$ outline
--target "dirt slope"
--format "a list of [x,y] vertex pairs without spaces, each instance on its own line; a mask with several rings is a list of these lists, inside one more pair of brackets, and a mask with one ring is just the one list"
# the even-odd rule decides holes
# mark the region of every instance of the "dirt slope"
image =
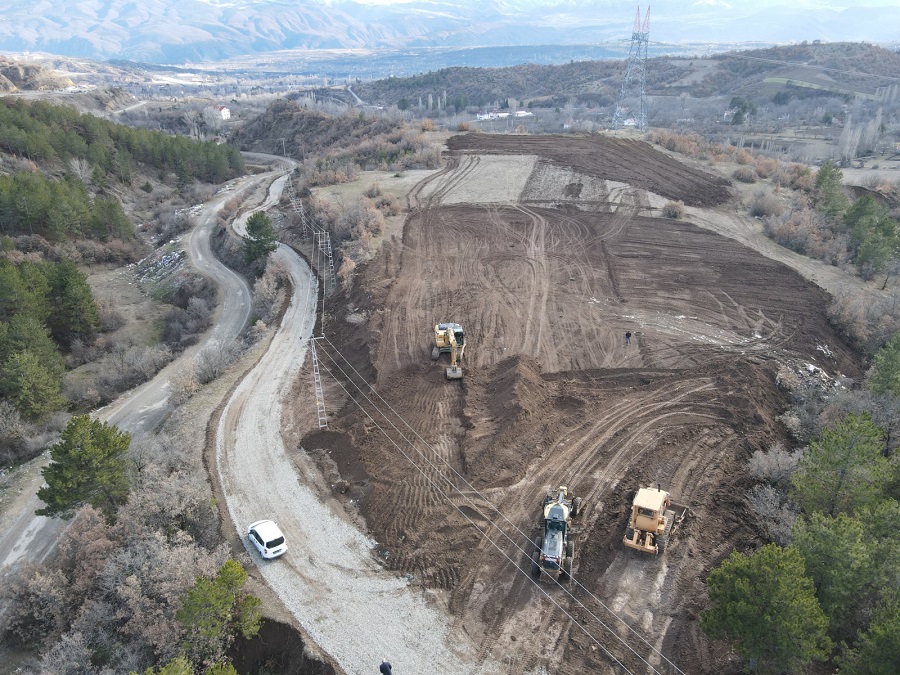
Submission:
[[[411,192],[403,239],[387,245],[361,273],[355,296],[327,322],[322,365],[330,376],[352,364],[375,389],[366,388],[332,417],[331,431],[302,439],[305,450],[327,456],[337,495],[366,519],[386,566],[433,590],[458,628],[479,640],[481,656],[505,664],[510,672],[655,672],[697,672],[738,670],[720,645],[710,644],[698,630],[705,574],[735,547],[746,549],[758,543],[743,517],[744,468],[751,451],[766,447],[781,434],[776,418],[787,402],[773,381],[780,362],[813,363],[831,373],[859,374],[853,356],[825,320],[826,294],[793,271],[727,238],[687,223],[648,217],[657,194],[697,205],[720,205],[730,197],[723,180],[686,167],[638,142],[611,139],[471,135],[451,139],[449,164]],[[586,508],[577,533],[574,580],[567,590],[526,575],[542,495],[562,482],[585,498]],[[692,507],[691,519],[664,556],[650,558],[622,549],[621,539],[634,489],[658,483]],[[432,324],[452,319],[467,329],[463,381],[445,381],[444,366],[429,360]],[[625,330],[635,335],[626,347]]]

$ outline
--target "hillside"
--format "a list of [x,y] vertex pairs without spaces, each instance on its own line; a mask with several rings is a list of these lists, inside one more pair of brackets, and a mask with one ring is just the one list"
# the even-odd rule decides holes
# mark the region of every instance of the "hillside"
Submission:
[[0,56],[0,93],[8,93],[20,90],[27,91],[39,91],[57,89],[72,86],[73,82],[69,79],[54,72],[39,64],[27,63],[22,63]]
[[[865,93],[873,93],[877,87],[898,83],[900,79],[900,53],[865,43],[824,43],[796,45],[729,53],[705,58],[683,58],[661,57],[649,59],[646,68],[646,84],[649,96],[675,96],[685,92],[695,98],[731,95],[758,90],[768,78],[812,80],[826,86],[830,83]],[[624,61],[592,61],[553,66],[524,65],[506,68],[450,68],[412,77],[384,79],[354,86],[354,92],[368,102],[378,105],[396,105],[405,99],[411,107],[419,100],[446,95],[448,104],[462,103],[457,107],[482,106],[506,99],[523,100],[544,106],[573,105],[603,106],[615,101],[621,87],[625,69]]]

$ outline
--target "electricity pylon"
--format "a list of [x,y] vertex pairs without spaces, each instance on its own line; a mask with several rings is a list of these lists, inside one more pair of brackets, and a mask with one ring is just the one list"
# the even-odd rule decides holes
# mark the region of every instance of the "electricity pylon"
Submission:
[[644,131],[647,127],[646,76],[646,71],[649,37],[649,14],[650,10],[648,5],[643,25],[640,20],[640,8],[638,7],[635,19],[624,80],[614,116],[613,127],[618,129],[625,125],[629,126],[634,125]]

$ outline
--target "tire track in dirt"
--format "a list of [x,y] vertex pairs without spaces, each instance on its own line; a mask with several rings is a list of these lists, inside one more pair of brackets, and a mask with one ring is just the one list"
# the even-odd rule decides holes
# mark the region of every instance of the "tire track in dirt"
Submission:
[[[640,463],[644,452],[653,448],[658,437],[670,430],[669,421],[677,419],[682,423],[714,422],[717,418],[713,410],[707,413],[699,412],[691,398],[711,391],[713,387],[709,381],[698,384],[683,374],[676,382],[666,382],[648,395],[618,402],[598,418],[587,421],[559,442],[562,452],[555,454],[553,465],[568,466],[563,470],[554,472],[552,467],[528,476],[526,482],[537,487],[525,499],[527,503],[538,505],[546,489],[561,484],[582,488],[576,493],[584,498],[585,507],[591,516],[591,505],[599,504],[610,486],[617,482],[629,464]],[[516,577],[500,598],[495,591],[486,604],[500,608],[519,608],[535,597],[534,587],[528,578]],[[536,634],[551,636],[555,627],[565,625],[568,620],[565,611],[584,614],[574,601],[551,586],[551,591],[563,608],[548,612],[540,622],[532,627]],[[531,541],[522,535],[532,532],[528,525],[520,525],[518,532],[506,531],[514,541],[508,542],[490,530],[486,538],[501,542],[506,554],[514,560],[522,559],[522,548],[529,554]],[[484,633],[480,653],[499,659],[503,655],[490,652],[499,640],[510,613],[505,610],[499,612]],[[574,587],[571,591],[600,619],[611,626],[617,619]],[[484,541],[479,547],[479,556],[482,560],[494,555],[494,545]],[[592,630],[615,641],[607,628],[595,621]],[[641,661],[632,654],[623,651],[618,657],[623,660]],[[589,518],[580,525],[580,529],[590,529],[592,523]],[[588,475],[593,489],[585,491],[583,486]],[[472,587],[476,582],[472,577],[462,581]],[[578,551],[573,575],[578,575]],[[681,409],[671,410],[672,404],[681,404]],[[522,514],[526,523],[530,514]],[[611,446],[605,451],[597,450],[605,446]],[[649,647],[643,658],[649,658]],[[527,559],[521,567],[527,569]]]
[[[734,496],[735,476],[752,449],[770,442],[782,397],[772,382],[779,360],[792,357],[818,363],[814,347],[822,340],[837,349],[833,369],[852,363],[821,312],[825,297],[784,268],[687,222],[648,218],[651,192],[690,203],[717,203],[728,195],[725,184],[631,142],[550,138],[499,139],[466,138],[469,157],[450,153],[448,170],[418,190],[404,228],[404,248],[385,279],[373,264],[361,285],[371,294],[373,342],[371,353],[379,391],[423,437],[419,444],[447,467],[423,466],[429,481],[412,480],[407,460],[400,461],[378,434],[359,434],[348,418],[345,457],[366,467],[360,508],[387,554],[387,565],[440,592],[456,630],[475,637],[478,658],[494,659],[516,673],[539,668],[577,672],[615,672],[619,666],[600,648],[605,645],[634,672],[647,672],[656,646],[691,673],[716,663],[711,645],[695,628],[704,572],[729,548],[746,539],[747,529]],[[587,608],[547,584],[537,589],[525,575],[541,496],[559,483],[567,483],[588,504],[576,540],[573,593]],[[657,482],[696,507],[696,523],[687,522],[678,545],[663,557],[627,557],[620,545],[632,489]],[[530,153],[532,185],[500,185],[497,201],[465,206],[454,189],[488,198],[460,176],[481,152]],[[427,354],[433,320],[458,320],[468,335],[463,382],[449,384]],[[617,606],[630,627],[653,640],[645,644],[608,614],[600,603]],[[706,545],[698,533],[713,527],[719,539]],[[443,494],[429,498],[426,491],[441,480]],[[518,190],[524,201],[514,205],[505,200]],[[631,653],[615,636],[628,641],[639,654]],[[624,345],[624,330],[633,333],[632,345]]]

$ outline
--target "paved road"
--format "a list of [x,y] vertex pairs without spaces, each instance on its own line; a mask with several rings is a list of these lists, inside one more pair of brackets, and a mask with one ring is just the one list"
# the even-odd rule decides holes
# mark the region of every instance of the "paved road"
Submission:
[[[251,308],[250,289],[242,277],[220,263],[211,252],[209,238],[217,216],[228,199],[241,192],[252,194],[255,187],[275,179],[292,165],[282,158],[254,153],[248,157],[252,161],[276,165],[275,171],[245,177],[235,182],[233,191],[219,195],[205,206],[187,240],[187,249],[193,263],[200,271],[211,276],[222,288],[221,301],[214,324],[199,343],[186,351],[148,382],[132,390],[96,413],[96,417],[114,424],[138,437],[156,430],[169,412],[170,379],[201,350],[214,345],[224,345],[235,339],[249,320]],[[0,572],[24,559],[41,562],[52,551],[59,533],[65,525],[65,521],[35,515],[35,510],[44,506],[34,493],[40,482],[32,481],[29,495],[19,501],[17,514],[4,520],[8,525],[0,534]],[[274,204],[271,190],[264,205]],[[241,230],[243,226],[237,223],[234,229]],[[49,462],[49,458],[45,457],[38,461]],[[281,178],[279,184],[283,186],[285,178]]]

